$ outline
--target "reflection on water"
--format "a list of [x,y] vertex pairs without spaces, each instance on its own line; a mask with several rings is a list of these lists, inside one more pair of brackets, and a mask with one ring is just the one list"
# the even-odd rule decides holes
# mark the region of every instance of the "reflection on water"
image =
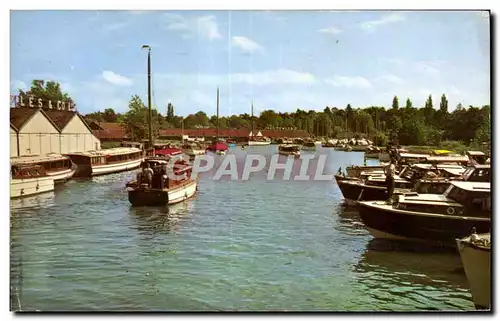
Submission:
[[465,309],[470,310],[474,309],[469,292],[467,280],[463,270],[460,258],[456,253],[442,252],[437,253],[428,248],[402,245],[383,240],[372,240],[367,243],[366,249],[358,263],[352,269],[356,273],[357,287],[367,293],[383,309],[392,310],[435,309],[435,300],[440,300],[449,309]]
[[147,234],[162,233],[168,233],[172,230],[175,230],[176,226],[183,220],[187,220],[189,213],[194,207],[192,200],[168,206],[152,207],[136,207],[130,206],[129,211],[131,216],[134,221],[133,223],[139,232]]

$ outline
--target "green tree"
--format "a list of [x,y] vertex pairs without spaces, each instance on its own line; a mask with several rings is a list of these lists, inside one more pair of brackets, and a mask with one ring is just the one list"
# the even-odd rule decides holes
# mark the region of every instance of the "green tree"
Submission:
[[[34,96],[35,100],[40,99],[44,102],[51,100],[53,104],[53,108],[57,108],[55,104],[59,101],[64,102],[66,106],[70,105],[76,108],[76,105],[73,100],[68,93],[63,93],[59,83],[54,81],[32,80],[30,89],[26,92],[20,89],[18,94],[21,99],[26,106],[30,96]],[[16,103],[16,107],[19,107],[19,99]]]
[[412,103],[410,99],[411,98],[407,98],[405,108],[410,109],[408,108],[412,108]]
[[173,120],[175,115],[174,112],[174,107],[170,101],[167,106],[167,113],[166,120],[171,123]]
[[392,104],[392,108],[395,110],[398,110],[399,106],[398,97],[396,96],[394,96]]

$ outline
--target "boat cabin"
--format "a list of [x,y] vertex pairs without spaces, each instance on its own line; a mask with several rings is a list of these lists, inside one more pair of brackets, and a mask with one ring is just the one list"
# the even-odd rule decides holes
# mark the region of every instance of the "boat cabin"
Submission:
[[469,158],[466,156],[459,155],[457,156],[430,156],[426,157],[425,162],[425,163],[438,164],[457,164],[465,166],[469,163]]
[[[148,158],[141,164],[141,168],[145,168],[147,163],[153,171],[153,176],[150,186],[147,181],[145,186],[143,186],[142,173],[138,173],[137,180],[127,184],[127,187],[148,187],[152,189],[160,189],[160,190],[173,188],[177,186],[181,185],[190,180],[192,172],[192,165],[188,162],[174,155],[171,157],[156,157]],[[167,175],[173,171],[174,175],[180,176],[185,174],[184,178],[172,179]],[[173,163],[169,160],[174,160]]]
[[415,192],[398,195],[397,201],[393,206],[398,209],[409,211],[431,213],[451,215],[461,215],[475,217],[480,217],[491,218],[491,200],[490,183],[485,183],[456,181],[452,181],[446,191],[442,194],[419,194]]
[[465,171],[462,176],[462,180],[466,181],[475,182],[491,182],[491,169],[490,165],[470,165]]
[[67,170],[72,168],[73,164],[69,158],[59,154],[52,153],[44,156],[27,156],[11,158],[11,168],[12,178],[17,179],[38,177],[42,177],[50,174],[51,173],[55,173]]
[[472,163],[474,163],[482,165],[486,164],[487,157],[483,152],[479,151],[467,151],[466,154]]
[[430,156],[426,154],[417,154],[411,153],[401,152],[398,150],[396,154],[396,158],[398,162],[398,165],[412,165],[412,164],[424,162]]
[[280,145],[279,147],[279,150],[283,151],[292,152],[299,151],[300,149],[298,145],[292,144],[288,144],[284,145]]

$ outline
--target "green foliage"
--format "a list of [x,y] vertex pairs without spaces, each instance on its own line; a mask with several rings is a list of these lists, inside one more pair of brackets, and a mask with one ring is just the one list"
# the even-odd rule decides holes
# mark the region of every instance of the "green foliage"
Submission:
[[412,108],[412,103],[410,99],[411,98],[407,98],[405,108]]
[[392,104],[392,108],[396,110],[400,109],[399,108],[398,96],[397,98],[397,96],[394,96]]
[[68,93],[63,93],[59,83],[54,81],[32,80],[30,89],[25,92],[20,89],[18,95],[22,98],[25,103],[28,101],[28,97],[33,95],[36,99],[41,98],[44,102],[49,100],[55,103],[58,101],[64,102],[66,105],[70,104],[75,107],[76,107],[74,102]]

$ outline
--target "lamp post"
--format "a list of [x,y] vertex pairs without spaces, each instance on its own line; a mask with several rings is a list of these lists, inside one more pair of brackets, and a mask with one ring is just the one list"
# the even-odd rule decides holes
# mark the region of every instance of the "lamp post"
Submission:
[[151,98],[151,47],[148,45],[144,45],[143,44],[142,49],[147,49],[148,51],[147,69],[148,77],[148,121],[149,123],[148,125],[149,143],[151,149],[153,147],[152,130],[152,119]]

